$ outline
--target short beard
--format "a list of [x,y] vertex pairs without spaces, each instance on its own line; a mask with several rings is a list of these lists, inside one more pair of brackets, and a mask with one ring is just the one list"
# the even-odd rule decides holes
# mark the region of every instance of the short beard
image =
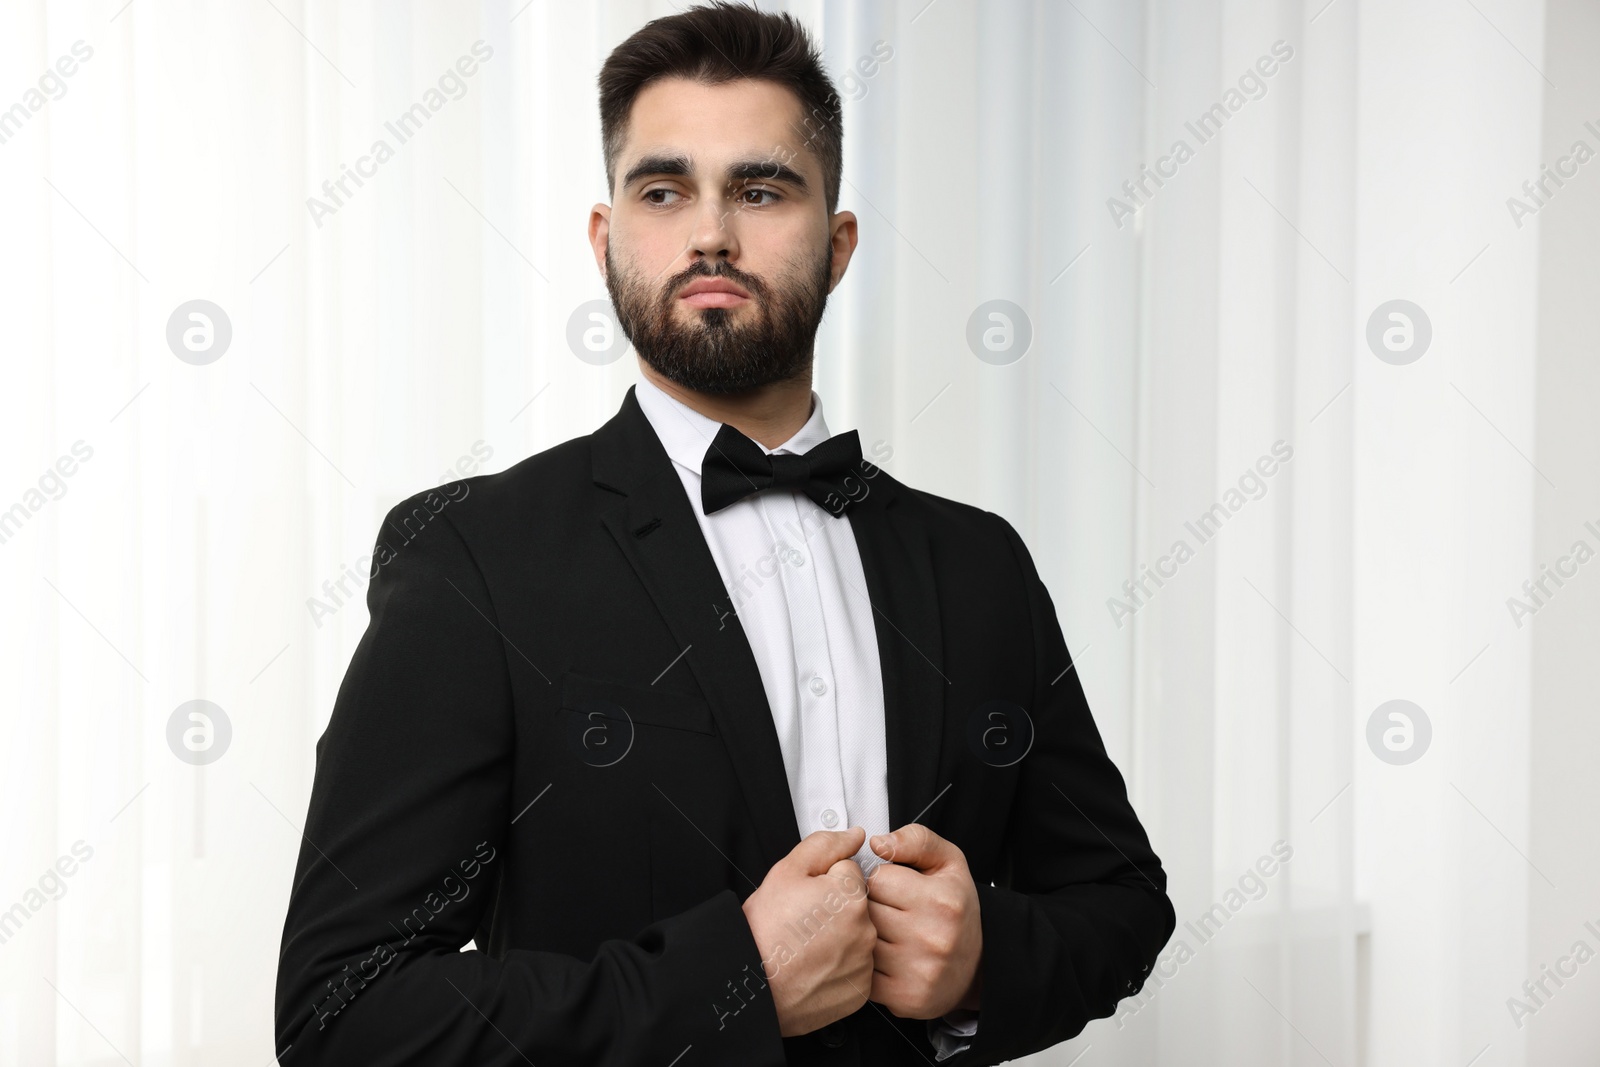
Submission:
[[[620,326],[643,361],[667,379],[688,390],[710,395],[736,394],[804,376],[812,364],[815,337],[826,306],[831,275],[831,250],[826,246],[806,277],[787,276],[777,294],[763,281],[723,262],[714,270],[702,260],[669,280],[658,293],[650,292],[650,284],[617,269],[609,243],[606,252],[606,284]],[[674,319],[678,290],[697,276],[723,278],[744,287],[754,304],[752,322],[735,326],[731,320],[732,309],[714,308],[696,309],[696,323],[687,326]]]

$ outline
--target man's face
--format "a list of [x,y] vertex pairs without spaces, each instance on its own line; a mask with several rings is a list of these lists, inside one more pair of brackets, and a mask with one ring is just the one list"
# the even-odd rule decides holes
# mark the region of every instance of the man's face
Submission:
[[589,229],[621,327],[647,365],[682,387],[709,395],[742,393],[771,383],[809,377],[814,339],[830,292],[842,275],[855,243],[855,219],[849,212],[827,215],[821,167],[808,146],[798,98],[783,87],[753,79],[712,86],[672,77],[652,84],[637,96],[617,164],[613,206],[597,205]]

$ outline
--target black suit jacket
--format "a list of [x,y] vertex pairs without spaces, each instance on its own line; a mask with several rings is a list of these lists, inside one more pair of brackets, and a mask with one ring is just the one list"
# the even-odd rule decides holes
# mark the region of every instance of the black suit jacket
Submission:
[[[679,478],[630,388],[618,413],[597,431],[530,457],[506,471],[420,493],[392,508],[378,535],[367,628],[353,656],[323,737],[280,951],[274,1033],[287,1065],[916,1064],[934,1060],[924,1021],[896,1019],[875,1003],[816,1033],[783,1039],[741,903],[800,837],[760,673]],[[1017,532],[998,515],[912,489],[875,467],[849,517],[859,545],[883,671],[890,817],[895,828],[916,818],[963,849],[978,888],[983,936],[981,1023],[973,1043],[947,1067],[1000,1063],[1063,1041],[1137,991],[1175,924],[1164,875],[1088,710],[1049,596]]]

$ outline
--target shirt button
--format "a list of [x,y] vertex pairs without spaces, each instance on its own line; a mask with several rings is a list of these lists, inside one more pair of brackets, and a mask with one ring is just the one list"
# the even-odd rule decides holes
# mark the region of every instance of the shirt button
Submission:
[[839,817],[836,811],[830,807],[821,811],[821,820],[824,826],[831,829],[837,825],[839,821]]
[[819,676],[815,676],[810,680],[809,687],[812,693],[818,696],[822,696],[826,693],[828,688],[826,682]]

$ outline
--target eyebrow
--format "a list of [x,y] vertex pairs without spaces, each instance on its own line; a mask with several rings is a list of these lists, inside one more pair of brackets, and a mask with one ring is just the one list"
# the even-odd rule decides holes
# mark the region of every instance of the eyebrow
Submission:
[[[727,179],[729,184],[740,181],[772,181],[785,183],[801,192],[809,192],[809,184],[801,174],[785,164],[771,159],[749,159],[735,162],[727,168]],[[688,177],[692,172],[694,166],[690,157],[680,154],[660,154],[642,157],[628,170],[623,180],[623,188],[629,188],[643,178],[668,175]]]

